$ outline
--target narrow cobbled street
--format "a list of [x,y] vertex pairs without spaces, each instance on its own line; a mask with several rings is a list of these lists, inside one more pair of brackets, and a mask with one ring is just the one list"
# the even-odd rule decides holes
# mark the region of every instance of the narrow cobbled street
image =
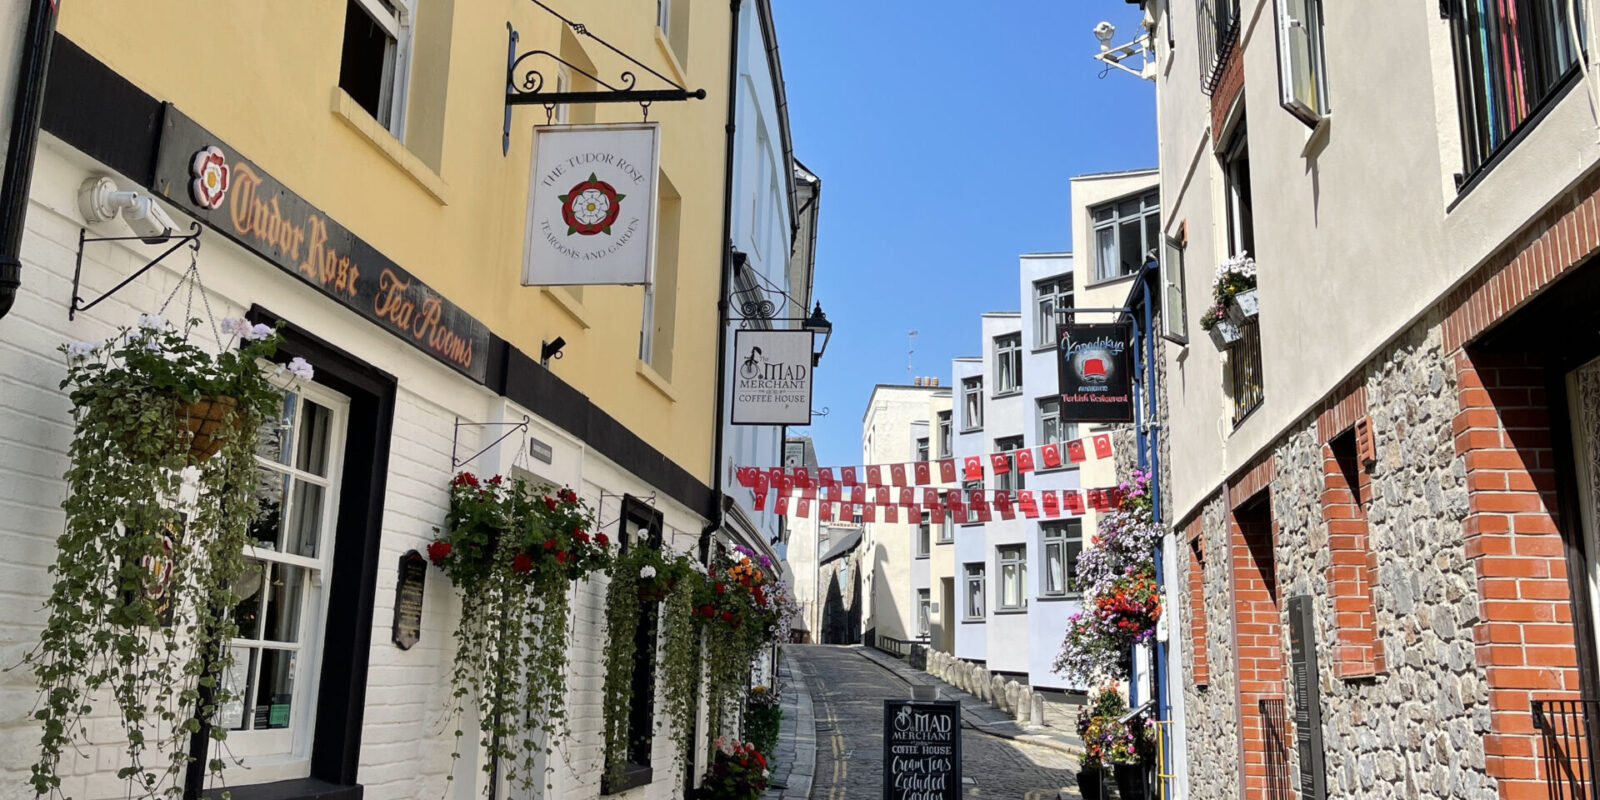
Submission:
[[[813,702],[817,743],[816,765],[811,798],[815,800],[852,800],[881,796],[883,699],[906,698],[910,690],[905,682],[851,648],[832,646],[790,646]],[[1055,800],[1063,787],[1075,786],[1076,760],[1069,754],[987,734],[963,725],[963,761],[965,797]]]

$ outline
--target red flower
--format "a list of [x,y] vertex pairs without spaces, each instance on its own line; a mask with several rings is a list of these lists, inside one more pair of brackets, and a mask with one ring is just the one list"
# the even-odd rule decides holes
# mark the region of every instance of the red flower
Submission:
[[598,545],[602,547],[609,547],[609,540],[605,533],[597,533],[595,539]]
[[765,768],[767,765],[767,761],[762,753],[757,750],[754,754],[757,761],[761,767]]
[[497,474],[489,479],[487,482],[491,485],[499,486],[503,481],[503,477]]
[[466,472],[461,472],[451,482],[452,487],[469,486],[476,488],[479,486],[479,481],[473,474]]
[[585,531],[578,529],[573,532],[573,537],[576,541],[586,543],[590,541],[590,536]]
[[726,586],[720,582],[714,584],[715,592],[719,595],[726,593]]
[[722,614],[722,619],[730,624],[734,622],[735,616],[732,611],[724,611]]
[[552,511],[556,510],[557,506],[556,500],[547,496],[543,498],[543,500],[546,506],[547,510]]
[[525,553],[517,553],[514,557],[512,563],[513,570],[518,573],[525,573],[533,570],[533,561],[531,557]]
[[544,543],[544,548],[547,550],[553,550],[555,547],[555,541],[552,539],[547,539]]
[[755,587],[752,591],[753,597],[758,604],[764,605],[766,601],[765,600],[764,595],[760,587]]
[[577,499],[575,492],[568,488],[563,488],[558,493],[558,497],[562,502],[571,503],[575,503]]
[[715,616],[715,611],[711,605],[703,605],[700,610],[701,614],[709,618]]
[[439,566],[449,555],[452,549],[452,544],[442,541],[436,541],[428,545],[427,550],[429,558],[434,565]]
[[565,564],[569,557],[566,551],[558,550],[555,553],[555,557],[558,564]]

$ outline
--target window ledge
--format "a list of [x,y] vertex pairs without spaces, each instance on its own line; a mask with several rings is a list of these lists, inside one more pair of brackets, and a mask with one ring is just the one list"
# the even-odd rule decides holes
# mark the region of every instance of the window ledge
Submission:
[[960,429],[960,433],[965,434],[980,432],[984,429],[980,425],[979,427],[967,428]]
[[643,379],[653,388],[672,403],[678,403],[678,398],[669,381],[643,360],[636,360],[636,374]]
[[990,399],[1000,399],[1014,397],[1023,394],[1022,390],[1019,388],[1017,389],[993,394]]
[[1085,290],[1090,289],[1099,288],[1112,285],[1121,282],[1130,281],[1138,275],[1138,271],[1130,274],[1110,278],[1098,279],[1085,284]]
[[613,784],[608,778],[602,777],[601,795],[615,795],[636,788],[647,785],[653,782],[653,768],[648,765],[630,763],[625,766],[619,779]]
[[1033,471],[1036,475],[1043,474],[1053,474],[1066,472],[1079,469],[1079,465],[1075,464],[1063,464],[1062,466],[1045,468],[1037,468]]
[[665,60],[670,71],[680,85],[688,85],[686,70],[680,61],[665,32],[659,27],[655,27],[654,32],[655,41]]
[[1036,355],[1040,354],[1054,352],[1057,348],[1057,344],[1050,344],[1036,345],[1031,352]]
[[1066,595],[1039,595],[1034,598],[1039,602],[1051,602],[1082,601],[1082,594],[1068,594]]
[[583,329],[589,329],[593,327],[593,323],[582,301],[574,295],[564,286],[547,286],[542,288],[543,293],[554,301],[560,309],[573,319]]
[[341,88],[335,85],[332,95],[331,112],[376,148],[441,205],[448,205],[449,186],[440,176],[413,154],[396,138]]
[[978,618],[969,618],[961,620],[962,624],[982,624],[986,622],[986,618],[980,617]]
[[202,793],[204,800],[220,800],[224,791],[228,792],[231,800],[361,800],[364,788],[360,785],[339,785],[313,778],[303,778],[259,784],[230,786],[225,789],[219,787]]
[[993,611],[992,614],[1000,616],[1021,615],[1025,615],[1029,610],[1025,607],[1021,608],[1013,609],[1001,609]]

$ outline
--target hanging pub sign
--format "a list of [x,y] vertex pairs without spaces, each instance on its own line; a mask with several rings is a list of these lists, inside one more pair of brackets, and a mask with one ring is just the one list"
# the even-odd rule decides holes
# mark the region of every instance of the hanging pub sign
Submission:
[[234,241],[333,300],[353,310],[427,354],[481,383],[487,376],[489,328],[305,200],[168,103],[165,107],[153,188],[160,195]]
[[659,130],[655,123],[619,125],[542,126],[535,128],[535,166],[531,176],[522,284],[532,286],[557,285],[648,284],[652,279],[657,201]]
[[1131,367],[1128,343],[1131,338],[1131,326],[1127,323],[1107,324],[1061,324],[1058,329],[1058,373],[1061,398],[1060,419],[1064,422],[1093,422],[1108,423],[1133,421],[1133,405],[1131,395]]
[[811,423],[813,333],[805,330],[737,330],[735,334],[733,375],[734,387],[732,413],[732,423],[736,425],[807,425]]

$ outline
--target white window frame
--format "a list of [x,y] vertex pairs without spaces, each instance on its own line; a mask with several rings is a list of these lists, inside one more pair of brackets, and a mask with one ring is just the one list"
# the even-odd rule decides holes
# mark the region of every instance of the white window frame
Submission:
[[356,2],[394,41],[393,57],[384,66],[383,82],[387,89],[388,110],[386,114],[381,96],[378,121],[398,140],[404,141],[406,115],[408,105],[409,79],[416,0],[390,0],[394,7],[392,11],[384,6],[383,0],[356,0]]
[[931,523],[926,520],[915,526],[914,556],[919,559],[925,559],[930,556],[932,540]]
[[1001,437],[995,440],[995,452],[1004,454],[1008,464],[1008,471],[994,476],[994,489],[1004,491],[1018,491],[1026,488],[1024,475],[1017,470],[1015,452],[1025,448],[1025,440],[1023,436]]
[[[997,595],[996,611],[1021,611],[1027,608],[1026,576],[1027,570],[1026,545],[1022,544],[996,545],[995,554],[997,569],[1001,580]],[[1014,586],[1017,599],[1016,603],[1008,602],[1007,595],[1009,586]]]
[[963,431],[972,431],[981,430],[983,426],[983,389],[981,376],[962,378],[962,387]]
[[970,524],[979,522],[978,515],[971,503],[970,494],[972,490],[983,488],[983,480],[969,480],[963,481],[961,491],[965,502],[966,516],[964,523]]
[[[1073,422],[1061,422],[1060,417],[1060,398],[1058,395],[1036,399],[1039,418],[1037,445],[1058,444],[1078,438],[1077,424]],[[1047,422],[1055,420],[1056,434],[1053,438],[1047,432]],[[1062,466],[1069,466],[1065,461]]]
[[[1070,597],[1080,595],[1081,591],[1076,585],[1075,569],[1077,558],[1081,555],[1083,548],[1082,522],[1078,518],[1040,523],[1041,552],[1041,578],[1040,595],[1046,597]],[[1051,550],[1059,550],[1063,568],[1062,583],[1056,587],[1050,566]],[[1075,543],[1076,552],[1072,547]]]
[[954,431],[952,411],[939,411],[937,417],[939,447],[938,458],[949,458],[953,452]]
[[1022,387],[1022,354],[1021,333],[1017,332],[996,336],[993,341],[995,364],[995,382],[994,397],[1008,396],[1020,392]]
[[657,0],[657,25],[664,35],[670,35],[671,4],[671,0]]
[[[345,442],[348,429],[350,399],[317,384],[304,383],[297,388],[296,421],[303,419],[304,401],[309,400],[330,412],[326,476],[319,476],[256,455],[257,466],[323,487],[325,501],[319,531],[318,556],[313,558],[245,545],[244,557],[308,570],[302,589],[298,647],[235,636],[230,647],[241,650],[234,655],[248,659],[248,650],[297,650],[290,725],[280,729],[228,731],[225,777],[229,783],[248,784],[308,777],[322,663],[338,514]],[[288,519],[294,502],[291,490],[282,499],[282,515]],[[244,687],[247,693],[239,699],[250,719],[249,687]]]
[[[964,565],[963,621],[980,621],[986,619],[986,565],[982,562],[969,562]],[[973,599],[975,595],[978,603],[978,608],[973,609]]]
[[[1159,249],[1160,241],[1145,241],[1146,234],[1150,230],[1147,218],[1153,215],[1156,219],[1156,236],[1159,237],[1160,201],[1158,190],[1148,190],[1096,205],[1088,210],[1092,230],[1091,245],[1094,261],[1093,283],[1118,280],[1137,273],[1138,264],[1132,272],[1122,272],[1120,261],[1109,266],[1103,263],[1100,241],[1102,233],[1109,232],[1112,237],[1113,250],[1119,257],[1122,250],[1121,227],[1130,219],[1121,215],[1120,206],[1130,201],[1138,201],[1141,207],[1138,215],[1141,240],[1141,259],[1148,255],[1149,251]],[[1105,210],[1110,210],[1110,216],[1103,220],[1097,220],[1096,215]],[[1146,205],[1153,197],[1153,204]]]
[[[1248,167],[1241,170],[1241,164],[1249,164],[1248,130],[1242,120],[1229,137],[1222,163],[1226,200],[1224,207],[1226,218],[1227,247],[1231,256],[1247,255],[1254,243],[1253,218],[1253,196]],[[1250,214],[1250,220],[1247,226],[1244,217],[1247,206]],[[1243,202],[1246,195],[1250,198],[1250,203]]]
[[1163,253],[1159,263],[1161,284],[1163,293],[1161,311],[1162,337],[1179,345],[1187,345],[1189,341],[1189,327],[1185,282],[1185,248],[1182,242],[1172,237],[1164,237]]
[[929,437],[926,436],[916,437],[915,446],[915,461],[920,462],[925,462],[930,460],[931,456],[931,442]]
[[[1071,308],[1074,301],[1074,293],[1071,273],[1040,281],[1034,284],[1037,319],[1036,342],[1038,348],[1053,347],[1057,344],[1058,336],[1059,313],[1062,308]],[[1065,297],[1065,304],[1061,303]]]
[[926,640],[931,634],[931,589],[918,589],[918,637]]
[[1306,123],[1314,126],[1329,113],[1321,0],[1276,0],[1277,36],[1280,89],[1280,105]]
[[953,543],[954,537],[953,515],[946,513],[942,521],[939,526],[936,543],[943,544]]

